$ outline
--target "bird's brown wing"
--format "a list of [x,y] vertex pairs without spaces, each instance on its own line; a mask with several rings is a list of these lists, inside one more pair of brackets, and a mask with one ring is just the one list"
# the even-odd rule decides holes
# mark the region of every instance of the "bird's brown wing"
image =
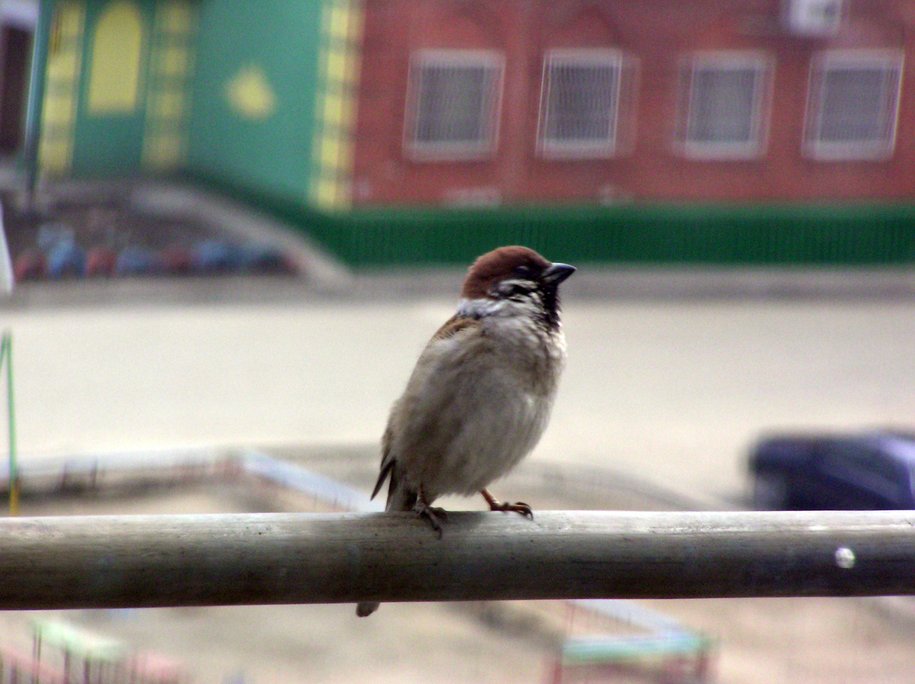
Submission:
[[[391,477],[391,485],[389,493],[396,488],[396,459],[391,451],[392,435],[392,427],[389,422],[382,439],[382,455],[379,475],[370,498],[375,498],[387,479]],[[431,338],[430,343],[450,338],[465,330],[479,326],[481,322],[470,317],[455,315],[443,324]],[[396,409],[396,402],[392,412]]]

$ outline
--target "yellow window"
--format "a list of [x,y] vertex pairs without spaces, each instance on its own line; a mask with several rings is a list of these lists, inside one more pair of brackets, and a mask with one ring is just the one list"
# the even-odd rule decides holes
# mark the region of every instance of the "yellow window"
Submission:
[[104,10],[96,25],[92,42],[92,58],[88,95],[88,107],[91,114],[126,114],[134,112],[138,105],[144,47],[144,28],[142,15],[135,2],[127,0],[115,0]]

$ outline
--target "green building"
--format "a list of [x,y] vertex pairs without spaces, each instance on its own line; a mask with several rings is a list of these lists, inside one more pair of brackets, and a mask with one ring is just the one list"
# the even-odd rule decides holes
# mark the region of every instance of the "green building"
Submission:
[[320,88],[329,78],[327,61],[335,58],[341,47],[334,43],[335,22],[348,20],[353,11],[350,0],[291,2],[287,0],[240,1],[236,0],[43,0],[42,11],[49,37],[39,160],[42,170],[49,175],[98,176],[186,172],[297,203],[320,193],[320,178],[313,163],[314,151],[321,143],[317,123],[322,120]]

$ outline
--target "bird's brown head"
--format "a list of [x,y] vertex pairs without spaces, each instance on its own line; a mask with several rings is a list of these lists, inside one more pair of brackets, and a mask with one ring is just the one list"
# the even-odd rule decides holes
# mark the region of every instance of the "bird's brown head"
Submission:
[[558,312],[558,285],[577,270],[570,265],[550,262],[532,249],[521,246],[508,246],[496,249],[481,256],[471,265],[463,285],[461,296],[466,300],[489,299],[493,300],[510,299],[518,301],[534,298],[541,303],[550,319],[556,319]]

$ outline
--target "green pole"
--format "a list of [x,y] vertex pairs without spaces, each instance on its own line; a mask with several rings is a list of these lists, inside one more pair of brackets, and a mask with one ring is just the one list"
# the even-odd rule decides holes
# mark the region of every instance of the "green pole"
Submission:
[[46,76],[52,18],[55,0],[40,0],[38,6],[38,16],[33,41],[33,46],[30,70],[30,82],[27,102],[26,125],[24,147],[24,158],[26,170],[27,207],[32,208],[39,172],[39,148],[40,130],[46,81]]
[[15,415],[15,408],[13,380],[12,336],[10,332],[4,332],[0,347],[0,371],[2,371],[5,360],[7,382],[6,387],[7,405],[8,441],[9,465],[9,510],[11,515],[17,515],[19,510],[19,483],[16,444]]

